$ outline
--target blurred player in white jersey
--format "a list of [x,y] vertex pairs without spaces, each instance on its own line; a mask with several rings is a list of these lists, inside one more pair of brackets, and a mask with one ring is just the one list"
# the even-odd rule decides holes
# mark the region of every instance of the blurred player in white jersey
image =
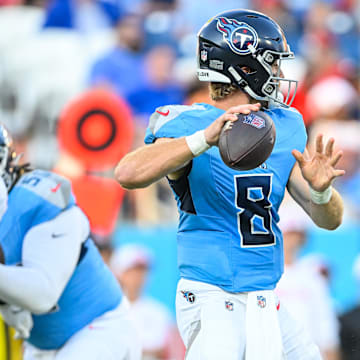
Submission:
[[110,267],[121,285],[122,288],[130,303],[129,317],[138,333],[143,350],[143,360],[169,359],[167,355],[169,351],[170,337],[172,333],[173,329],[170,313],[164,305],[154,299],[143,294],[144,287],[147,280],[149,270],[152,263],[152,257],[147,249],[143,246],[131,244],[121,246],[121,247],[115,250],[110,260]]
[[25,339],[25,360],[77,360],[81,359],[92,360],[102,359],[107,360],[140,360],[140,351],[127,314],[127,302],[115,278],[104,264],[90,236],[90,229],[88,219],[76,204],[71,191],[70,182],[57,174],[40,170],[30,170],[27,165],[18,165],[10,136],[4,127],[0,124],[0,201],[2,218],[0,222],[0,252],[1,256],[0,273],[0,311],[5,321],[16,329],[18,337]]
[[[178,326],[187,350],[186,360],[278,360],[284,357],[289,360],[313,360],[322,358],[318,349],[300,329],[282,306],[277,310],[278,305],[273,290],[283,271],[283,245],[281,232],[278,226],[278,210],[286,188],[318,226],[329,229],[337,228],[342,222],[343,205],[341,197],[331,186],[332,181],[345,171],[334,169],[342,153],[333,151],[333,138],[324,147],[322,135],[316,139],[316,152],[310,157],[305,149],[307,137],[301,113],[290,107],[292,86],[296,81],[284,78],[281,68],[282,61],[294,58],[281,28],[270,17],[257,12],[245,10],[233,10],[216,15],[203,26],[198,35],[198,78],[208,82],[213,105],[204,103],[187,106],[168,105],[158,108],[151,117],[145,138],[147,145],[125,156],[119,163],[115,172],[118,182],[127,189],[145,187],[166,175],[177,201],[180,218],[178,230],[178,262],[181,278],[178,285],[176,305]],[[217,146],[221,130],[227,121],[238,121],[237,113],[248,114],[261,108],[272,118],[276,128],[276,141],[272,154],[260,167],[247,171],[232,170],[222,162]],[[283,97],[280,92],[280,85],[287,87],[287,96]]]
[[331,301],[327,280],[320,272],[319,268],[310,262],[315,258],[309,255],[299,259],[298,254],[305,242],[308,230],[310,225],[307,217],[300,207],[289,199],[280,210],[280,220],[279,225],[282,231],[284,240],[284,246],[285,266],[283,275],[278,283],[275,291],[279,298],[281,305],[285,305],[291,314],[307,331],[318,346],[325,359],[330,360],[339,360],[339,326],[336,314]]

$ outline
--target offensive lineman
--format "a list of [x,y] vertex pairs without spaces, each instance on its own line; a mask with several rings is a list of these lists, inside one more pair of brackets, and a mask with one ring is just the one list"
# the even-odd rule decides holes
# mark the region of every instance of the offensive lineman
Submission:
[[12,141],[6,129],[0,124],[0,201],[2,218],[0,224],[0,253],[2,261],[0,267],[0,311],[5,321],[17,330],[18,337],[26,339],[24,360],[99,360],[140,360],[141,352],[127,317],[127,305],[120,288],[110,271],[104,264],[90,236],[89,222],[83,212],[76,205],[68,180],[51,172],[39,170],[30,171],[27,165],[17,166],[16,155],[12,148]]
[[[125,156],[114,171],[118,182],[127,189],[144,187],[166,175],[178,204],[180,219],[178,230],[178,261],[181,278],[179,282],[176,301],[178,326],[187,349],[187,360],[238,360],[321,359],[318,348],[293,321],[274,296],[273,290],[283,271],[283,255],[282,236],[278,226],[278,210],[286,188],[319,227],[334,229],[341,224],[343,211],[342,199],[331,186],[332,181],[345,172],[334,168],[342,154],[333,152],[334,140],[330,139],[324,148],[321,134],[316,141],[316,153],[310,158],[305,149],[307,137],[302,117],[295,109],[291,109],[290,85],[295,81],[285,79],[281,71],[281,61],[293,58],[282,30],[272,19],[258,12],[243,10],[234,10],[219,14],[207,22],[198,34],[198,78],[211,83],[209,87],[214,106],[202,103],[189,106],[162,106],[152,115],[145,139],[147,145]],[[236,121],[236,114],[259,110],[260,106],[273,118],[277,133],[276,143],[271,155],[264,164],[253,170],[240,172],[228,168],[221,160],[217,146],[222,127],[228,121]],[[285,101],[279,91],[280,83],[289,85]]]

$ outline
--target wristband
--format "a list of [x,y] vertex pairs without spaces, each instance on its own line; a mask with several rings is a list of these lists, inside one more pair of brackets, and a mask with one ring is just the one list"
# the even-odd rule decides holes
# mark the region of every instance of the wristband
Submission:
[[191,135],[185,137],[185,139],[191,151],[195,157],[203,153],[209,149],[211,147],[206,141],[204,130],[200,130]]
[[312,202],[319,205],[327,204],[330,200],[332,196],[332,186],[329,186],[327,189],[321,192],[315,190],[310,187],[310,197]]

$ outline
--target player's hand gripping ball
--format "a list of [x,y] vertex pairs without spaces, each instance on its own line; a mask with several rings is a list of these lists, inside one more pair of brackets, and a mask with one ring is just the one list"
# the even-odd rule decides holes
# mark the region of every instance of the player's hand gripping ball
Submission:
[[259,166],[267,160],[271,153],[275,144],[276,134],[275,126],[270,116],[260,110],[247,115],[239,114],[237,121],[233,122],[228,121],[223,128],[219,138],[218,145],[222,159],[226,165],[233,169],[243,171],[253,169]]

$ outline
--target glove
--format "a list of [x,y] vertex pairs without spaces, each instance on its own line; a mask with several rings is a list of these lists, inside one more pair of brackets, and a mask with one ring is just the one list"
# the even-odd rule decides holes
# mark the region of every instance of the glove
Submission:
[[33,322],[31,313],[27,310],[21,308],[21,307],[14,305],[10,305],[6,304],[4,305],[0,305],[0,312],[5,322],[16,330],[15,339],[26,339],[30,336],[30,332],[33,326]]

